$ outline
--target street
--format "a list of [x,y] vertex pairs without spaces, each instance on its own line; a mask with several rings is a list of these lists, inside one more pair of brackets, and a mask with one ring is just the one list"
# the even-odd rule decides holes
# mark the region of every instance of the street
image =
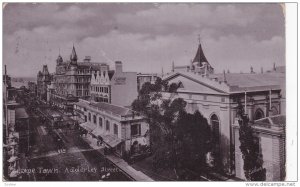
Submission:
[[[35,110],[27,110],[28,114],[30,117],[30,127],[31,131],[30,136],[30,150],[27,159],[27,168],[21,168],[20,171],[24,175],[23,180],[48,181],[98,181],[102,180],[109,181],[128,181],[131,179],[123,173],[100,154],[99,150],[96,150],[90,147],[88,143],[86,143],[80,135],[80,132],[72,126],[62,126],[58,128],[52,128],[41,116],[36,106]],[[49,107],[46,110],[54,110]]]

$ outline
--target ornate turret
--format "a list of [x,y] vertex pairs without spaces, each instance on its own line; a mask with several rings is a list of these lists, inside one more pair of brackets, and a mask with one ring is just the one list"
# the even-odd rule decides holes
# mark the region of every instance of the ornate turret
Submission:
[[71,52],[70,58],[71,64],[77,64],[77,58],[78,60],[76,52],[74,45],[73,44],[72,54]]
[[59,57],[58,55],[57,59],[56,61],[58,65],[59,64],[63,63],[63,59],[59,53]]

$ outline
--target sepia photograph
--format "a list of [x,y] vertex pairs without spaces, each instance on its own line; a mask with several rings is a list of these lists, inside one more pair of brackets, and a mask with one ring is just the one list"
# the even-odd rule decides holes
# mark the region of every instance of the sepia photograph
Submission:
[[[2,4],[3,28],[2,55],[2,107],[2,182],[37,181],[144,181],[189,181],[208,182],[287,181],[287,154],[294,154],[293,158],[297,158],[297,152],[287,152],[286,120],[292,116],[287,116],[286,61],[286,10],[285,3],[129,3],[6,3]],[[297,124],[290,124],[293,128],[297,132]]]

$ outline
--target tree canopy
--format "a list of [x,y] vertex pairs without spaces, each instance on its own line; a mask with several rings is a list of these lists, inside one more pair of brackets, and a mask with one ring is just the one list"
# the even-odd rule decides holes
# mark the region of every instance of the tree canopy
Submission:
[[170,99],[168,98],[163,98],[162,93],[165,92],[175,92],[180,87],[180,83],[175,83],[169,84],[158,78],[154,85],[148,82],[143,85],[138,97],[132,104],[133,109],[143,114],[147,119],[150,126],[150,138],[152,151],[154,155],[154,167],[158,169],[172,168],[177,175],[179,180],[186,180],[186,171],[191,170],[201,172],[204,167],[206,167],[206,155],[210,148],[210,143],[211,135],[210,128],[207,121],[198,110],[193,114],[189,114],[185,109],[187,103],[181,98]]

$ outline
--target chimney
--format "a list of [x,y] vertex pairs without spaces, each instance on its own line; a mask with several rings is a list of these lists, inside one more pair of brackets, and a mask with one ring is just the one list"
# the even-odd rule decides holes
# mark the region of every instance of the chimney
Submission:
[[274,61],[273,66],[273,71],[276,71],[276,65]]
[[122,73],[123,72],[122,67],[122,62],[120,61],[115,61],[115,69],[116,73]]

